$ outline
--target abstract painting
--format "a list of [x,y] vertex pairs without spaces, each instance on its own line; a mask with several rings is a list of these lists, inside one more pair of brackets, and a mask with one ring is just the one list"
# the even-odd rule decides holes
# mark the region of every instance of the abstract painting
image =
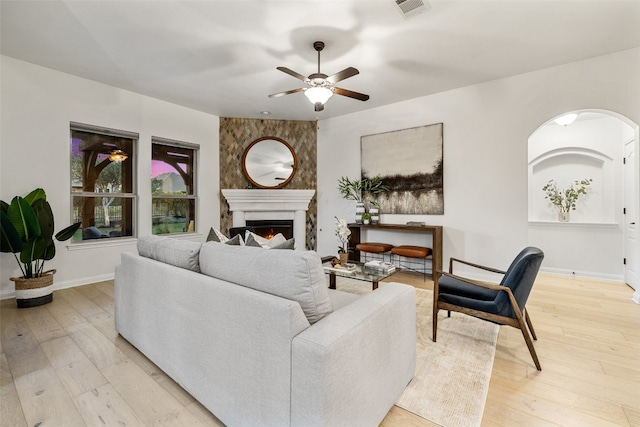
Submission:
[[384,184],[389,187],[389,192],[377,195],[364,195],[365,201],[379,205],[382,214],[425,214],[440,215],[444,214],[443,182],[443,123],[423,126],[361,137],[361,158],[362,178],[371,179],[380,175]]

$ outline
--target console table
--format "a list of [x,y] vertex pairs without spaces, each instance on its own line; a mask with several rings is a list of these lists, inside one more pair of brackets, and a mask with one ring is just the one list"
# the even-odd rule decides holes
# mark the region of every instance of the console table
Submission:
[[352,253],[350,253],[350,259],[359,261],[361,252],[355,249],[356,245],[361,242],[361,235],[368,229],[398,231],[416,233],[430,233],[432,236],[432,280],[435,280],[437,270],[442,270],[442,252],[443,230],[442,226],[425,225],[423,226],[412,226],[401,224],[366,224],[352,223],[347,225],[351,232],[349,243],[350,247],[354,248]]

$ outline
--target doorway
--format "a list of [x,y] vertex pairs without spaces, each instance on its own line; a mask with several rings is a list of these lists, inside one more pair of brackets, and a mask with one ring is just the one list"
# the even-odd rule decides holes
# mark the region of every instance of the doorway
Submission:
[[[640,204],[640,182],[638,168],[638,125],[617,113],[601,110],[582,110],[570,112],[577,115],[575,121],[569,124],[557,124],[554,120],[564,115],[550,119],[533,132],[528,140],[529,204],[529,243],[545,250],[545,270],[556,273],[623,281],[636,290],[636,295],[640,295],[640,247],[640,229],[637,216]],[[579,197],[574,210],[570,210],[571,220],[565,224],[557,220],[557,211],[545,196],[542,187],[552,178],[560,188],[566,189],[576,180],[593,179],[586,195]]]

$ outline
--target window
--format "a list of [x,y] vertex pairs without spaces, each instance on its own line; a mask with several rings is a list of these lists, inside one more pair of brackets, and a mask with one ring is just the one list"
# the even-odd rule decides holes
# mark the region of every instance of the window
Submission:
[[182,142],[152,137],[152,161],[151,176],[152,198],[152,234],[188,233],[195,232],[196,218],[196,161],[198,146]]
[[128,237],[135,236],[135,224],[136,200],[134,180],[135,174],[134,168],[135,150],[138,134],[129,132],[76,123],[71,122],[71,176],[72,222],[82,221],[81,227],[71,242],[76,242],[96,239]]

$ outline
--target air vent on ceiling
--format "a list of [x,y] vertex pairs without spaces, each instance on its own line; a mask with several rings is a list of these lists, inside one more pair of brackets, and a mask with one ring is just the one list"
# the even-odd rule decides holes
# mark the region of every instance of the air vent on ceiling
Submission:
[[405,17],[408,18],[414,16],[423,12],[429,9],[430,7],[428,3],[422,0],[395,0],[396,5],[398,6]]

